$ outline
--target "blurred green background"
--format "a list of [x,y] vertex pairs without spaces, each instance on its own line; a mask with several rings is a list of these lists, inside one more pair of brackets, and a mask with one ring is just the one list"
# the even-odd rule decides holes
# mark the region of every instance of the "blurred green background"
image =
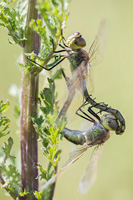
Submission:
[[[98,175],[95,183],[89,192],[85,195],[80,195],[78,191],[78,185],[80,178],[86,167],[89,160],[92,149],[89,149],[83,157],[77,162],[66,172],[61,177],[57,182],[54,200],[68,199],[75,200],[84,200],[88,199],[95,200],[133,200],[133,132],[132,122],[133,116],[133,107],[132,109],[133,97],[132,91],[133,83],[133,58],[132,54],[133,50],[133,1],[129,0],[125,1],[115,0],[92,0],[94,1],[86,0],[72,0],[69,9],[70,16],[69,16],[65,32],[65,36],[67,37],[74,32],[78,31],[83,35],[87,42],[87,47],[84,49],[88,50],[97,32],[101,19],[106,19],[109,25],[108,38],[103,60],[99,65],[92,68],[92,72],[94,88],[93,96],[96,97],[98,102],[103,101],[116,108],[122,113],[126,121],[126,132],[121,136],[113,134],[109,141],[104,146],[104,150],[98,166]],[[9,45],[7,33],[1,26],[0,29],[0,99],[9,99],[11,103],[10,109],[7,113],[10,119],[12,117],[11,130],[11,135],[14,139],[14,152],[18,152],[18,164],[20,160],[19,145],[20,147],[19,134],[16,134],[16,119],[13,117],[14,113],[14,106],[16,102],[8,93],[10,85],[14,83],[20,86],[21,82],[21,70],[17,62],[20,58],[22,52],[18,46]],[[75,111],[82,102],[83,101],[76,97],[68,112],[69,119],[68,127],[75,129],[85,130],[90,124],[86,121],[75,116]],[[72,152],[73,145],[64,139],[59,146],[63,150],[59,167],[61,167],[67,160],[69,152]],[[62,84],[63,88],[59,89],[60,93],[59,98],[62,106],[68,92],[63,79],[56,82],[57,87]],[[65,70],[65,72],[69,71],[69,65],[67,60],[61,65]],[[4,192],[0,189],[0,196],[2,200],[12,199],[8,196],[4,196]],[[46,165],[45,159],[40,154],[41,163]],[[45,87],[44,82],[41,78],[41,87]],[[7,138],[3,138],[0,143],[1,144]]]

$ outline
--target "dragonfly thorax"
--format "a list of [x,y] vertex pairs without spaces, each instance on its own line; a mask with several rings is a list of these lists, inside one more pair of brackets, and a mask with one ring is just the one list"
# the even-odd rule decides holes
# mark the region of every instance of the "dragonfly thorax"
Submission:
[[105,128],[101,123],[97,122],[95,122],[95,124],[91,127],[86,132],[84,136],[86,139],[86,143],[89,145],[94,145],[101,144],[108,140],[110,137],[110,131]]
[[76,50],[68,51],[68,59],[70,62],[71,71],[73,71],[79,67],[83,61],[86,63],[87,66],[89,59],[88,53],[83,49],[78,49]]

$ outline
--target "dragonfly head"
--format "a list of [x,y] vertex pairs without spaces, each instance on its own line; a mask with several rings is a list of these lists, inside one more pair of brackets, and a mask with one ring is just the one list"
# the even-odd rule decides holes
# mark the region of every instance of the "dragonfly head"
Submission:
[[104,127],[108,130],[117,131],[119,129],[119,125],[118,121],[114,115],[110,113],[105,113],[107,114],[104,114],[101,118],[102,123]]
[[70,48],[74,50],[80,49],[86,46],[86,41],[85,40],[79,32],[76,32],[74,33],[70,36],[68,37],[66,41],[66,45]]

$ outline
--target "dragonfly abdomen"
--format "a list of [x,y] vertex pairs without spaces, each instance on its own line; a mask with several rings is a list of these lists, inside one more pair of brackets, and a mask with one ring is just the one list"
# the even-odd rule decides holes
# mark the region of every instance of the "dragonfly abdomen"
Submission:
[[79,144],[80,145],[84,145],[82,144],[86,143],[86,139],[84,135],[86,134],[84,134],[85,132],[84,131],[72,130],[70,130],[66,128],[64,128],[63,131],[64,137],[71,142],[77,145]]
[[101,144],[108,140],[110,136],[110,131],[106,129],[103,125],[99,123],[96,123],[86,131],[70,130],[66,128],[63,129],[63,133],[65,138],[71,142],[78,145],[79,143],[79,145],[83,145],[85,143],[89,144],[87,145],[92,145],[92,146],[94,145]]

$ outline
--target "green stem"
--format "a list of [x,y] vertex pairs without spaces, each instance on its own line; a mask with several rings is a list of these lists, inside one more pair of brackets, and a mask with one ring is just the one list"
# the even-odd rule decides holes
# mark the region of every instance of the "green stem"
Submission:
[[[21,110],[21,157],[22,165],[21,163],[22,175],[22,190],[26,189],[26,190],[32,194],[35,190],[38,191],[38,178],[37,180],[38,172],[37,168],[38,156],[38,147],[37,140],[38,136],[33,126],[32,116],[37,110],[38,88],[39,84],[38,82],[39,78],[38,75],[35,75],[31,72],[24,70],[23,69],[22,78],[22,89]],[[24,49],[24,53],[29,53],[33,51],[37,54],[38,54],[40,47],[40,38],[29,26],[31,19],[38,19],[38,13],[35,7],[36,5],[37,0],[29,0],[28,4],[27,21],[26,40]],[[24,55],[24,65],[26,62],[26,58]],[[25,197],[24,196],[23,200],[27,200],[29,198]],[[37,198],[33,197],[32,200],[36,199]]]

